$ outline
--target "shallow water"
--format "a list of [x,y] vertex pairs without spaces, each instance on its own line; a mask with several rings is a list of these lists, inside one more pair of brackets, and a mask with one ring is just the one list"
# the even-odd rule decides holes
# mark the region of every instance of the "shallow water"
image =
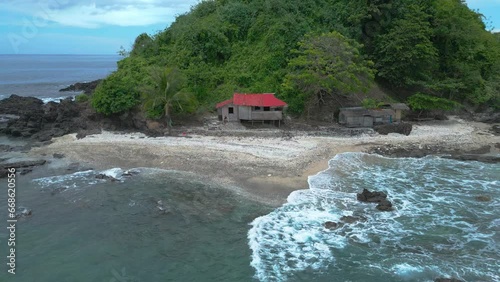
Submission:
[[[499,281],[499,230],[500,165],[466,162],[429,157],[421,159],[391,159],[359,153],[347,153],[336,156],[330,163],[331,168],[308,179],[311,189],[293,192],[284,206],[276,209],[253,202],[215,184],[201,181],[195,175],[170,171],[140,168],[132,171],[133,176],[127,176],[118,168],[102,172],[90,170],[76,173],[66,173],[64,160],[54,161],[25,176],[17,176],[17,202],[33,211],[33,216],[19,220],[17,230],[17,273],[14,277],[6,274],[6,267],[0,274],[0,281],[261,281],[432,281],[438,277],[454,277],[468,281]],[[374,205],[357,202],[355,194],[364,188],[386,192],[396,208],[393,212],[378,212]],[[325,221],[343,222],[342,216],[358,217],[353,223],[345,223],[336,230],[324,229]],[[4,228],[0,228],[0,254],[7,254],[6,239],[8,235]],[[6,192],[0,195],[0,210],[6,210]],[[100,172],[120,180],[116,181],[95,178]],[[477,196],[489,198],[489,202],[478,202]],[[1,180],[0,185],[6,188],[6,180]]]
[[[5,276],[5,270],[0,276],[12,281],[251,281],[254,272],[250,265],[250,251],[247,246],[246,235],[248,225],[255,217],[270,212],[269,208],[242,198],[214,184],[200,182],[192,175],[149,169],[138,169],[139,174],[131,177],[122,176],[122,181],[113,182],[94,178],[98,172],[90,171],[60,176],[36,178],[32,181],[18,175],[18,200],[20,204],[33,210],[33,216],[19,221],[17,231],[18,250],[17,273],[15,277]],[[0,249],[3,253],[7,253],[5,241],[7,234],[2,227],[0,234],[3,243]],[[120,176],[122,170],[107,171],[109,175]],[[5,210],[6,198],[2,195],[0,209]]]

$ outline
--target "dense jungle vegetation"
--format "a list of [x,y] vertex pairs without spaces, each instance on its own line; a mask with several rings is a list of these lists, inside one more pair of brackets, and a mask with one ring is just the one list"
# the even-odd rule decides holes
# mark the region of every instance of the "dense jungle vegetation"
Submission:
[[364,93],[375,85],[383,85],[392,100],[406,102],[414,109],[449,109],[458,104],[469,106],[488,105],[500,108],[500,36],[490,32],[479,12],[470,10],[462,0],[210,0],[200,2],[187,13],[179,16],[172,25],[154,35],[142,34],[137,37],[131,51],[121,50],[124,57],[118,64],[118,70],[105,79],[98,87],[92,98],[92,104],[100,112],[107,114],[119,113],[140,105],[150,117],[159,117],[173,111],[213,111],[215,103],[230,98],[234,92],[247,93],[273,92],[288,103],[290,113],[303,115],[329,97],[349,97],[352,93]]

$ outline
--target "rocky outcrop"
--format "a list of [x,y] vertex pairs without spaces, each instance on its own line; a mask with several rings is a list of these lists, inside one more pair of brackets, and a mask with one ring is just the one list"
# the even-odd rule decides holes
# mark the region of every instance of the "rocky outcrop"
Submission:
[[465,282],[465,281],[454,278],[438,278],[433,281],[437,282]]
[[372,192],[366,189],[363,189],[363,192],[357,194],[357,199],[360,201],[365,202],[376,203],[386,200],[387,196],[385,193],[376,191]]
[[412,129],[412,124],[406,123],[394,123],[392,124],[388,124],[378,125],[374,126],[374,130],[380,134],[383,135],[387,135],[390,133],[396,133],[408,136],[411,133]]
[[379,204],[375,207],[379,210],[382,211],[392,211],[393,209],[392,204],[388,199],[387,201],[387,196],[385,193],[376,191],[372,192],[366,189],[363,189],[363,192],[357,194],[357,199],[362,202],[374,203],[378,203]]
[[339,226],[339,224],[335,222],[330,221],[326,221],[328,222],[325,222],[323,226],[324,226],[324,228],[331,230],[337,229]]
[[119,180],[111,176],[104,174],[97,174],[95,178],[97,179],[108,180],[112,182],[114,182],[119,181]]
[[44,165],[46,162],[46,160],[41,159],[37,160],[25,159],[27,160],[12,161],[8,161],[0,163],[0,168],[16,168],[16,169],[20,168],[24,168],[38,166]]
[[82,138],[90,134],[95,134],[100,133],[102,129],[113,131],[136,131],[143,132],[150,136],[157,136],[164,135],[165,131],[165,125],[161,122],[148,120],[139,109],[129,111],[120,115],[109,116],[105,116],[96,112],[88,103],[83,102],[79,103],[69,99],[60,100],[60,103],[50,102],[46,104],[36,98],[13,95],[6,99],[0,100],[0,117],[10,117],[0,119],[0,132],[15,137],[31,138],[33,140],[45,142],[50,140],[54,137],[59,137],[71,133],[77,133],[77,138]]
[[98,85],[102,80],[103,79],[99,79],[99,80],[92,81],[90,82],[86,82],[80,83],[80,82],[70,85],[70,86],[59,90],[60,92],[73,91],[82,91],[86,94],[92,94]]
[[24,218],[32,216],[32,210],[21,206],[16,209],[15,218],[17,219]]

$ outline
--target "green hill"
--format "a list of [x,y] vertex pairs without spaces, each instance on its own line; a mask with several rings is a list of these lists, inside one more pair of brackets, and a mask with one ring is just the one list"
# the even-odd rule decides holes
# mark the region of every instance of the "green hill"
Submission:
[[[304,114],[335,100],[341,103],[355,97],[359,101],[365,98],[406,101],[411,95],[420,94],[410,101],[418,108],[419,97],[433,96],[469,105],[486,104],[500,106],[500,44],[498,37],[487,31],[481,15],[470,10],[461,0],[342,0],[217,0],[201,2],[184,15],[180,15],[171,26],[154,35],[142,34],[138,36],[131,51],[118,64],[118,70],[103,81],[97,89],[91,101],[98,111],[108,114],[121,112],[145,102],[142,93],[156,85],[152,71],[159,68],[178,69],[183,82],[181,91],[192,94],[189,107],[182,107],[182,103],[172,103],[173,109],[178,111],[211,110],[216,103],[230,97],[233,92],[273,92],[289,103],[291,113]],[[153,109],[147,109],[151,116],[161,116],[161,105],[153,103]],[[425,108],[440,107],[427,102],[441,99],[426,99]],[[392,98],[386,97],[383,93],[391,93]],[[387,91],[382,92],[377,84]]]

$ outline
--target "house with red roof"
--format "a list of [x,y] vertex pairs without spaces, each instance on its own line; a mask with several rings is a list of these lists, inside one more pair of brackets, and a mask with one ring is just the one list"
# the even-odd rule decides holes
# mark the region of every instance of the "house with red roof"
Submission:
[[234,93],[233,97],[231,99],[218,103],[216,106],[220,120],[232,122],[241,121],[281,121],[283,117],[283,111],[287,104],[283,101],[275,97],[273,93],[249,94]]

